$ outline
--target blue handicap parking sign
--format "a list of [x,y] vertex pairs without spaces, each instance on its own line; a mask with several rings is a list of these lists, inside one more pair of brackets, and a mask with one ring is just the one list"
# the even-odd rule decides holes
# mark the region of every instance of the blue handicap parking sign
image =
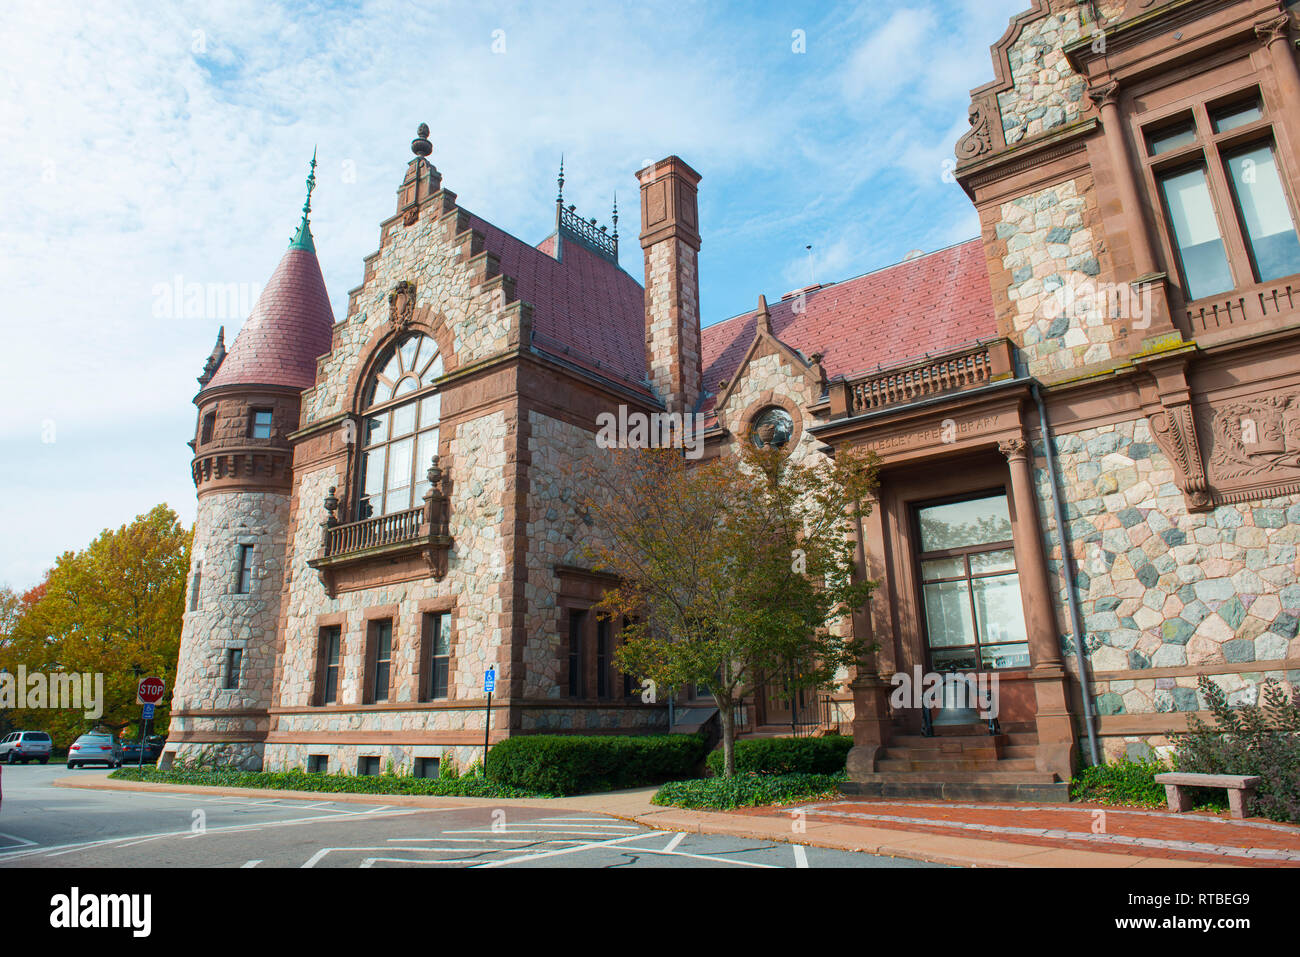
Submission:
[[490,668],[485,672],[484,685],[484,692],[489,694],[495,692],[496,676],[496,672],[495,668]]
[[154,716],[155,705],[151,703],[147,703],[143,705],[143,719],[152,719]]

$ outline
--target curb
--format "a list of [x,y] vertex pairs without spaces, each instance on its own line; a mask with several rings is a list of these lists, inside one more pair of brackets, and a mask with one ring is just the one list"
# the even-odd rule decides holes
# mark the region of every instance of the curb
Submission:
[[1160,867],[1231,867],[1240,865],[1209,863],[1012,843],[848,824],[805,823],[806,832],[795,834],[786,824],[752,816],[652,806],[648,801],[653,789],[563,798],[501,799],[420,795],[401,795],[220,787],[64,777],[53,780],[52,786],[92,790],[152,792],[338,802],[432,809],[487,807],[523,807],[574,810],[598,813],[661,831],[706,834],[861,853],[966,868],[1031,868],[1090,867],[1116,869]]

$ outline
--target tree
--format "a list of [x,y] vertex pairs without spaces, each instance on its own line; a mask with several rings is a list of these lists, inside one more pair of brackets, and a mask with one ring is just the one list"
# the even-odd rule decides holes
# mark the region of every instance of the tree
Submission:
[[875,455],[848,452],[810,464],[798,463],[778,449],[746,448],[740,453],[695,465],[673,449],[628,449],[611,451],[612,459],[589,467],[585,507],[595,531],[586,555],[597,569],[614,573],[619,583],[604,594],[596,613],[629,621],[615,659],[621,671],[652,681],[655,688],[675,689],[691,682],[708,686],[719,708],[726,776],[734,775],[735,707],[767,675],[793,671],[796,685],[824,687],[841,667],[853,665],[869,648],[862,640],[835,634],[834,625],[865,604],[875,584],[855,578],[853,521],[868,512],[867,496],[875,482]]
[[[172,688],[177,660],[192,536],[169,507],[160,504],[121,528],[104,530],[85,550],[61,554],[41,585],[30,594],[31,600],[14,614],[8,640],[0,639],[0,666],[15,674],[20,664],[29,672],[103,674],[104,686],[103,715],[97,723],[119,730],[139,719],[133,666],[162,677]],[[88,721],[81,711],[18,712],[26,723],[45,726],[59,742],[83,732]],[[155,720],[160,728],[166,725],[166,708],[160,705]],[[0,617],[6,606],[0,598]]]

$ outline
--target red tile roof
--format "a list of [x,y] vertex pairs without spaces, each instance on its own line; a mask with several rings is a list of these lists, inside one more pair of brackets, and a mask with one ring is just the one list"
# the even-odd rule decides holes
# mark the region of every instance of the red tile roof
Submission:
[[[535,248],[471,213],[472,227],[485,235],[487,249],[499,257],[501,272],[515,279],[515,296],[533,306],[534,349],[575,364],[600,376],[647,394],[644,330],[644,290],[639,282],[621,269],[568,236],[551,235]],[[560,258],[554,257],[558,243]]]
[[[773,333],[778,339],[807,356],[820,352],[829,378],[848,377],[946,350],[996,334],[996,321],[982,240],[976,239],[918,258],[805,293],[803,313],[794,312],[794,297],[769,305]],[[755,335],[756,312],[749,312],[702,329],[704,392],[717,394],[720,381],[733,379]],[[711,408],[711,397],[703,405]]]
[[332,311],[316,254],[303,249],[291,248],[286,251],[207,389],[230,385],[274,385],[305,389],[315,384],[316,358],[330,351],[333,321]]

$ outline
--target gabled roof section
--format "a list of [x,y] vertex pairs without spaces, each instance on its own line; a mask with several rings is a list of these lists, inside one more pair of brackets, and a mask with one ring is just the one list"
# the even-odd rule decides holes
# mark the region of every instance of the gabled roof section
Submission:
[[487,250],[499,257],[501,272],[515,280],[515,295],[533,307],[533,347],[538,351],[577,366],[611,382],[647,395],[644,329],[644,291],[642,285],[614,263],[556,232],[534,247],[471,213],[471,228],[484,233]]
[[333,314],[316,254],[300,245],[291,245],[285,253],[215,374],[203,391],[230,385],[268,385],[307,389],[315,383],[317,358],[331,350]]
[[[848,377],[954,348],[998,333],[983,243],[977,239],[835,284],[813,288],[800,297],[789,297],[769,306],[772,335],[806,357],[820,352],[828,378]],[[701,410],[711,411],[722,381],[732,381],[755,338],[760,314],[755,310],[702,329],[704,399]]]

